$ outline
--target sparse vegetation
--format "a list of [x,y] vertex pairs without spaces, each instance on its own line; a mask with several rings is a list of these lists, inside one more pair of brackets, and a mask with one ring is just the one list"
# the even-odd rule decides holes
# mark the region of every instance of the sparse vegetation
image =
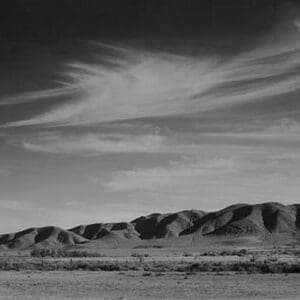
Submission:
[[217,253],[212,251],[208,251],[210,252],[205,252],[199,255],[202,256],[217,256]]
[[140,261],[122,262],[120,261],[112,262],[97,260],[75,260],[71,259],[55,260],[44,258],[33,257],[30,259],[4,259],[0,260],[0,270],[14,271],[27,270],[54,271],[54,270],[67,271],[81,270],[94,271],[143,271],[147,273],[156,272],[162,273],[169,272],[184,272],[190,274],[197,272],[225,272],[260,273],[300,273],[300,264],[293,263],[291,264],[266,261],[244,262],[232,262],[228,263],[222,262],[208,262],[192,263],[176,264],[169,262],[149,262],[145,263]]
[[135,249],[152,249],[150,248],[155,249],[160,249],[165,247],[162,245],[138,245],[133,248]]
[[148,255],[150,254],[145,253],[147,254],[143,253],[135,253],[137,252],[133,253],[132,254],[131,256],[136,258],[138,259],[140,263],[144,263],[145,258],[150,256]]
[[240,250],[227,251],[223,251],[218,255],[225,256],[239,256],[239,257],[243,256],[248,255],[248,253],[246,249],[242,249]]
[[143,257],[146,258],[144,257],[149,257],[149,254],[145,253],[140,253],[134,252],[136,253],[132,253],[131,256],[134,257],[139,258]]
[[46,257],[61,258],[65,257],[69,258],[92,257],[105,257],[105,255],[101,253],[95,252],[84,251],[72,250],[57,249],[47,248],[34,248],[29,254],[33,257]]
[[225,250],[221,252],[217,252],[213,251],[205,252],[204,253],[199,255],[200,256],[237,256],[241,257],[249,254],[249,253],[246,249],[243,249],[239,250]]
[[268,261],[262,262],[246,262],[224,263],[196,263],[188,265],[184,267],[181,267],[176,270],[180,271],[184,271],[189,273],[198,272],[236,272],[259,273],[300,273],[300,264],[276,263],[272,263]]

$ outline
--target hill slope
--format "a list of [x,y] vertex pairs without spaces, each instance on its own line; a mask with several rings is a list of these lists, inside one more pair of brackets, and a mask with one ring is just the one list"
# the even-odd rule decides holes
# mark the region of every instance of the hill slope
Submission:
[[274,234],[296,234],[299,230],[299,205],[285,206],[278,203],[263,203],[265,204],[254,205],[240,204],[231,206],[219,211],[210,213],[206,215],[195,223],[195,225],[182,232],[181,235],[196,234],[200,234],[205,236],[214,235],[220,236],[221,235],[231,236],[250,235],[265,237]]
[[243,237],[255,237],[262,241],[268,240],[274,237],[288,237],[298,241],[300,236],[300,204],[286,206],[279,203],[265,203],[256,205],[240,204],[236,204],[215,212],[206,212],[198,210],[187,210],[175,213],[161,214],[153,214],[146,216],[142,216],[128,223],[99,223],[87,225],[82,225],[66,230],[56,227],[31,228],[20,232],[9,234],[0,235],[0,247],[3,249],[25,249],[37,245],[52,247],[57,247],[75,245],[85,243],[90,243],[101,242],[100,245],[105,243],[118,245],[122,245],[126,242],[137,242],[142,240],[155,239],[171,239],[176,241],[188,236],[195,240],[203,240],[211,238],[233,239]]
[[86,239],[74,233],[57,227],[49,226],[50,227],[34,228],[30,228],[16,233],[0,235],[0,247],[3,249],[25,249],[38,244],[45,247],[57,247],[67,245],[73,245],[81,243],[86,241]]

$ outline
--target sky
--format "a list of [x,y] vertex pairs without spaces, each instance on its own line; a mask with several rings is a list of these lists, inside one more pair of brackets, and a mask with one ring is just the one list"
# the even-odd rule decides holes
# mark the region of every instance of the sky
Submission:
[[[1,34],[0,72],[0,232],[9,232],[32,226],[58,225],[65,228],[94,222],[129,221],[139,216],[156,212],[169,212],[187,209],[216,210],[235,203],[280,202],[284,204],[299,203],[300,181],[300,10],[292,1],[275,2],[281,5],[272,23],[265,27],[262,19],[258,25],[265,30],[257,31],[257,23],[248,23],[240,30],[235,31],[237,19],[233,21],[233,14],[224,17],[224,13],[242,8],[218,6],[213,30],[186,26],[177,36],[168,34],[177,30],[180,23],[164,22],[149,29],[124,35],[124,31],[99,29],[91,35],[89,26],[79,34],[64,33],[62,38],[33,37],[31,28],[22,33],[23,37],[8,29]],[[230,21],[225,33],[220,29]],[[263,7],[268,14],[272,6]],[[189,10],[184,20],[189,20]],[[39,31],[46,35],[42,26]],[[174,11],[180,14],[175,6]]]

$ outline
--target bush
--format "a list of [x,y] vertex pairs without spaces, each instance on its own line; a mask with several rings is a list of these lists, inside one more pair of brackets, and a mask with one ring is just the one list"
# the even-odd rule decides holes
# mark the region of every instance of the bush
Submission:
[[200,256],[218,256],[218,253],[211,251],[209,252],[205,252]]
[[31,256],[34,257],[61,257],[62,255],[62,254],[61,250],[52,249],[48,248],[34,248],[30,253]]
[[137,252],[131,254],[132,257],[142,258],[140,257],[146,258],[144,257],[149,257],[149,254],[145,253],[147,254],[139,253],[135,253]]
[[226,251],[226,250],[221,252],[220,255],[221,256],[239,256],[239,257],[247,255],[248,253],[246,249],[242,249],[240,250]]

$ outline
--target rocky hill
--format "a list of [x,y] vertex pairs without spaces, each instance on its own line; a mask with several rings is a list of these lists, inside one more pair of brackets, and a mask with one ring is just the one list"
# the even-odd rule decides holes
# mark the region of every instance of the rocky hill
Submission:
[[66,230],[56,227],[31,228],[15,233],[0,235],[0,248],[5,250],[8,249],[26,249],[38,245],[45,247],[57,247],[68,246],[92,243],[98,241],[103,244],[108,243],[113,243],[116,245],[121,245],[125,242],[130,242],[135,243],[144,240],[157,240],[164,241],[166,240],[179,241],[184,238],[188,237],[192,240],[204,241],[211,238],[216,239],[235,239],[243,237],[254,237],[260,241],[267,241],[275,237],[280,237],[292,239],[299,242],[300,232],[300,204],[290,205],[286,206],[279,203],[264,203],[255,205],[241,204],[232,205],[221,210],[213,212],[208,212],[197,210],[187,210],[175,213],[160,214],[158,213],[140,217],[130,222],[116,223],[99,223],[87,225],[82,225]]

